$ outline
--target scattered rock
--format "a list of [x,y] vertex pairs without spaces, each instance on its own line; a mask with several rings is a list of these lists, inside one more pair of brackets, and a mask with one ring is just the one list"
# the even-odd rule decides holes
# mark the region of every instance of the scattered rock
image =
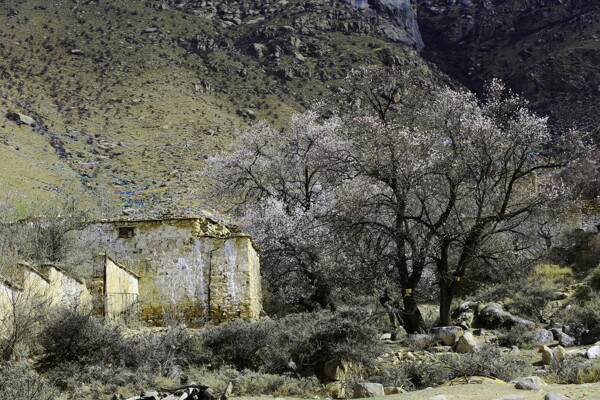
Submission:
[[426,349],[431,353],[448,353],[452,351],[452,347],[450,346],[436,346]]
[[456,343],[455,350],[458,353],[469,353],[474,351],[478,347],[478,343],[472,333],[467,331],[463,333],[463,335],[458,339]]
[[325,385],[325,387],[327,391],[332,398],[344,398],[346,397],[345,388],[343,382],[337,381],[333,381],[335,382],[330,382]]
[[562,360],[562,359],[566,358],[567,355],[565,349],[561,346],[560,345],[556,347],[553,352],[554,353],[554,357],[558,360]]
[[510,394],[494,399],[495,400],[511,400],[523,398],[526,396],[515,394]]
[[542,379],[537,376],[531,376],[527,377],[520,377],[516,378],[510,382],[515,384],[515,389],[526,390],[541,390],[541,386],[546,384]]
[[560,400],[567,399],[567,397],[561,393],[555,392],[549,392],[544,396],[544,400]]
[[583,349],[576,349],[572,350],[566,351],[566,356],[569,357],[577,357],[586,358],[587,356],[587,350]]
[[353,398],[363,398],[380,396],[384,396],[385,394],[383,385],[378,383],[355,383],[353,390]]
[[445,395],[437,395],[427,399],[430,400],[450,400],[450,398]]
[[71,51],[70,49],[70,54],[73,55],[80,56],[84,55],[83,51],[82,51],[78,49],[72,49]]
[[545,344],[552,342],[554,339],[552,332],[546,329],[539,329],[533,332],[533,338],[535,342]]
[[458,338],[463,335],[463,329],[458,326],[446,326],[444,327],[439,327],[431,328],[430,332],[436,340],[440,341],[445,345],[449,346],[453,346]]
[[587,350],[586,354],[587,358],[592,359],[596,359],[600,358],[600,345],[596,345]]
[[406,393],[408,392],[401,387],[384,387],[384,393],[387,397],[387,395],[391,395],[398,394]]
[[154,33],[159,31],[159,28],[155,27],[148,27],[141,32],[144,33]]

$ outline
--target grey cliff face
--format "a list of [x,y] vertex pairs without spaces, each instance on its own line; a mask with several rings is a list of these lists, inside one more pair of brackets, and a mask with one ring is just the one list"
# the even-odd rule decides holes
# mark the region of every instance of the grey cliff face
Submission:
[[386,37],[394,41],[406,43],[418,49],[422,49],[424,45],[418,25],[416,12],[412,0],[342,0],[353,6],[359,10],[372,22],[378,25]]

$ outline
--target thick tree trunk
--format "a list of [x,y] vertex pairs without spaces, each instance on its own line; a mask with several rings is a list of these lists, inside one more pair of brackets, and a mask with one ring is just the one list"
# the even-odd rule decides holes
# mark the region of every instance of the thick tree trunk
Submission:
[[453,284],[441,281],[440,284],[439,312],[440,318],[440,326],[446,326],[450,325],[450,310],[453,298]]
[[402,317],[403,325],[407,333],[420,333],[425,331],[424,321],[422,315],[412,294],[405,294],[403,298],[404,309],[402,312]]

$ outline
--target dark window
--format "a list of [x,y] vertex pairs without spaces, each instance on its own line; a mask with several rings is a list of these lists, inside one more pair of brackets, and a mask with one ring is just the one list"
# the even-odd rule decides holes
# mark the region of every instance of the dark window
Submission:
[[119,238],[130,238],[134,236],[134,228],[132,227],[119,227],[118,231],[119,233]]

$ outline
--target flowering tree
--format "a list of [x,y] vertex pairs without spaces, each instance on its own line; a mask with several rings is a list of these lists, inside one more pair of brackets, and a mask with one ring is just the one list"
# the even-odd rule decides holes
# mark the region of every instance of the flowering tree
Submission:
[[499,81],[491,81],[485,100],[479,101],[473,94],[432,85],[411,74],[362,70],[352,73],[354,85],[362,99],[347,115],[321,119],[315,110],[293,116],[289,126],[280,132],[262,123],[240,136],[233,152],[222,154],[209,160],[209,179],[212,183],[211,195],[234,195],[235,207],[244,218],[245,227],[263,248],[264,275],[274,292],[292,302],[330,306],[332,287],[344,288],[378,275],[383,279],[390,278],[402,292],[402,305],[398,313],[407,332],[421,331],[424,325],[415,294],[425,274],[434,272],[439,290],[441,324],[449,324],[450,306],[463,277],[470,274],[492,271],[511,256],[522,257],[530,247],[537,213],[561,197],[565,190],[558,181],[546,180],[543,188],[538,184],[546,171],[563,167],[587,149],[578,132],[571,132],[557,138],[549,134],[546,119],[530,113],[522,99],[508,92]]
[[331,214],[331,198],[335,185],[330,166],[325,162],[328,154],[337,153],[340,145],[338,139],[341,120],[337,115],[320,122],[316,110],[292,116],[289,126],[281,132],[262,122],[240,135],[233,152],[224,152],[210,159],[206,173],[212,186],[209,195],[213,200],[233,202],[232,209],[241,216],[244,230],[252,234],[262,250],[261,268],[265,280],[272,292],[282,300],[308,308],[333,306],[331,295],[334,286],[341,284],[341,279],[353,277],[348,270],[344,252],[340,248],[336,232],[331,229],[327,216]]
[[[390,118],[376,109],[374,113],[369,109],[349,121],[345,130],[350,155],[348,164],[355,178],[345,186],[361,189],[354,195],[349,212],[343,213],[349,224],[359,229],[366,226],[390,237],[390,257],[395,266],[403,293],[403,322],[408,331],[418,331],[424,326],[413,293],[427,268],[431,266],[437,273],[440,296],[440,319],[442,324],[448,324],[451,303],[462,277],[474,268],[486,268],[506,257],[507,252],[522,253],[526,248],[524,239],[529,236],[529,224],[536,212],[559,197],[563,188],[553,182],[542,190],[537,187],[538,176],[546,171],[564,166],[586,147],[576,131],[556,139],[549,134],[545,118],[538,117],[527,110],[522,99],[507,92],[501,82],[493,81],[489,86],[485,101],[480,103],[473,94],[443,88],[433,90],[429,99],[420,103],[419,111],[414,112],[414,103],[411,108],[397,106],[395,112],[399,115],[411,112],[410,118]],[[370,99],[369,105],[378,104]],[[384,91],[382,97],[389,97]]]

